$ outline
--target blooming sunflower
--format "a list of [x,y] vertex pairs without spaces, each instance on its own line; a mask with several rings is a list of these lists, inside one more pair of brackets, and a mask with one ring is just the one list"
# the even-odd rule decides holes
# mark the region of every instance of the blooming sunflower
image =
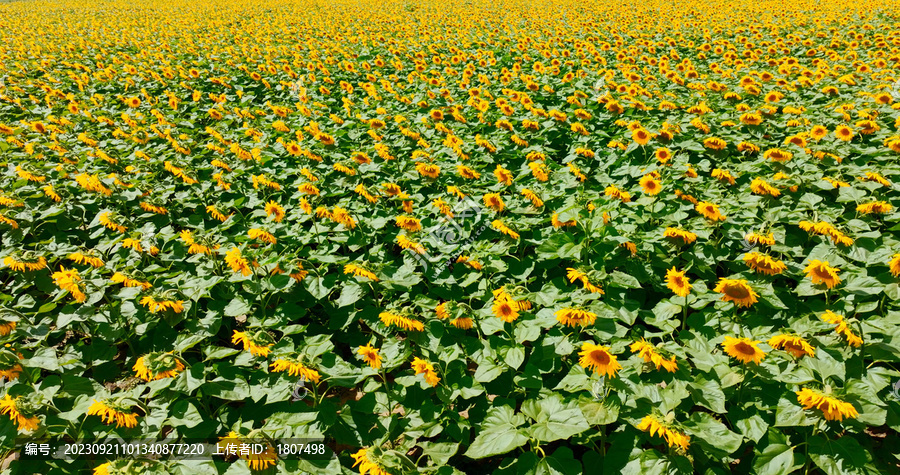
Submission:
[[799,403],[804,406],[804,410],[817,409],[822,412],[826,420],[833,421],[841,421],[845,418],[857,418],[859,413],[851,403],[837,399],[831,396],[821,394],[808,388],[803,388],[799,391],[795,391]]
[[667,284],[667,286],[672,292],[681,297],[686,297],[690,293],[692,286],[684,271],[678,271],[674,266],[668,270],[665,277]]
[[757,347],[760,341],[752,341],[746,338],[734,338],[727,335],[721,344],[727,354],[744,364],[752,362],[758,365],[765,356],[765,353]]
[[617,361],[617,357],[609,352],[609,348],[588,342],[583,342],[582,349],[579,353],[580,358],[579,363],[583,368],[592,370],[597,374],[602,374],[614,378],[616,374],[622,367]]
[[507,295],[504,294],[500,296],[495,296],[494,302],[492,306],[492,311],[495,316],[508,323],[515,321],[519,316],[519,304]]
[[355,264],[347,264],[344,268],[344,274],[352,274],[357,277],[364,277],[374,281],[378,281],[379,279],[374,273],[363,267]]
[[758,295],[750,286],[746,280],[740,279],[733,279],[721,278],[713,291],[724,294],[721,300],[726,302],[731,301],[740,307],[748,307],[756,303]]
[[224,260],[229,265],[233,272],[241,272],[243,276],[249,276],[253,273],[248,260],[242,257],[241,251],[238,247],[234,247],[226,253]]
[[828,289],[833,288],[841,282],[841,280],[837,274],[841,271],[838,268],[829,266],[828,261],[820,261],[813,258],[804,270],[804,271],[811,280],[814,285],[822,283],[826,285]]
[[370,345],[366,345],[358,347],[358,354],[362,356],[364,361],[373,369],[379,369],[382,364],[382,358],[379,353],[380,350]]
[[652,175],[648,174],[643,176],[640,180],[639,183],[644,193],[652,196],[658,194],[662,189],[660,182]]

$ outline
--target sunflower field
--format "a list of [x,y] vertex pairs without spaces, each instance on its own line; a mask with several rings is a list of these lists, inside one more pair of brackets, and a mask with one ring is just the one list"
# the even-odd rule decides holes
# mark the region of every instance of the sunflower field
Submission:
[[[24,1],[0,3],[0,469],[1,473],[186,474],[620,474],[897,474],[900,466],[900,1],[656,0],[269,0]],[[113,439],[261,443],[265,450],[178,458],[168,453],[45,455],[31,449]],[[282,452],[284,439],[322,444],[320,456]]]

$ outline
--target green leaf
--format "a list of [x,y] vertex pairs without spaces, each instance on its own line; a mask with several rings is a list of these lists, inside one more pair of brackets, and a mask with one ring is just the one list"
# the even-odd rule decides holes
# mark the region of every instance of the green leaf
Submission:
[[809,455],[812,461],[827,475],[843,475],[866,474],[876,475],[880,473],[876,468],[870,465],[873,456],[864,448],[850,434],[831,440],[819,435],[809,438]]
[[480,459],[509,452],[523,445],[528,441],[528,437],[519,428],[525,421],[525,417],[521,414],[516,414],[513,408],[506,406],[494,406],[489,409],[486,417],[476,437],[464,455],[473,459]]
[[701,412],[699,413],[695,412],[688,421],[683,424],[685,431],[692,436],[692,442],[694,441],[708,453],[714,457],[723,457],[733,454],[741,445],[742,441],[742,437],[731,431],[721,422],[712,417],[710,414]]
[[244,314],[247,314],[251,309],[251,305],[245,300],[241,297],[234,297],[225,308],[223,312],[225,316],[234,317]]
[[522,412],[535,421],[529,429],[530,436],[542,442],[551,442],[562,439],[567,439],[580,433],[590,428],[581,411],[574,402],[563,403],[562,397],[556,393],[539,401],[532,399],[526,400],[522,405]]

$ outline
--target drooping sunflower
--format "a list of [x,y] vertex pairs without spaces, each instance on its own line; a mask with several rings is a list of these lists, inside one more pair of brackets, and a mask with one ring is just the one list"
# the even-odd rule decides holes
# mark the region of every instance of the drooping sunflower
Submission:
[[797,358],[805,356],[815,357],[815,349],[804,339],[798,335],[790,334],[782,334],[771,337],[767,343],[774,349],[782,349]]
[[579,363],[582,367],[593,371],[597,374],[602,374],[612,378],[616,377],[616,373],[623,368],[617,361],[617,357],[609,352],[609,348],[589,342],[584,342],[579,353],[580,358]]
[[828,289],[833,288],[841,282],[841,280],[837,274],[841,271],[839,268],[829,266],[828,261],[820,261],[813,258],[804,270],[804,271],[811,280],[814,285],[822,283],[826,285]]
[[351,454],[351,456],[355,461],[352,467],[359,466],[360,475],[392,475],[391,473],[385,470],[375,461],[370,458],[368,452],[368,448],[362,448],[355,453]]
[[727,354],[741,362],[743,365],[751,362],[758,365],[765,356],[764,352],[756,346],[762,341],[753,341],[747,338],[734,338],[727,335],[721,344]]
[[891,274],[895,277],[900,276],[900,253],[898,253],[893,255],[888,264]]
[[137,422],[138,414],[132,412],[130,408],[120,403],[114,402],[107,400],[99,401],[94,399],[92,405],[88,408],[87,415],[96,415],[100,416],[102,421],[107,424],[111,424],[115,422],[117,428],[121,427],[132,428],[137,427]]
[[302,380],[311,381],[315,383],[319,382],[321,376],[317,371],[304,364],[304,362],[297,358],[290,358],[284,357],[282,358],[277,358],[274,362],[270,364],[270,367],[273,372],[286,372],[291,376],[300,376]]
[[821,394],[808,388],[804,388],[795,392],[799,403],[804,406],[804,410],[817,409],[822,412],[826,420],[833,421],[841,421],[845,418],[857,418],[859,414],[855,407],[851,403],[837,399],[829,395]]
[[731,301],[740,307],[747,307],[751,306],[757,302],[758,295],[749,284],[746,280],[740,279],[733,279],[721,278],[713,291],[723,293],[722,301]]
[[483,196],[483,200],[486,206],[494,210],[494,211],[501,212],[506,207],[499,193],[488,193]]
[[554,313],[559,322],[564,325],[573,327],[580,326],[587,326],[593,324],[596,320],[597,315],[594,313],[580,309],[570,308],[564,308]]
[[426,383],[433,387],[437,386],[440,380],[431,363],[425,360],[415,357],[411,365],[416,375],[423,373]]
[[756,252],[747,252],[743,258],[744,262],[755,272],[770,275],[777,275],[787,269],[787,267],[785,263],[770,256]]
[[669,238],[677,239],[681,240],[685,244],[690,244],[696,241],[697,237],[695,233],[680,229],[671,227],[667,227],[664,232],[664,237]]
[[173,377],[184,370],[185,367],[180,358],[176,357],[171,352],[165,353],[152,353],[139,357],[132,368],[137,376],[146,381],[151,381]]
[[375,281],[379,281],[378,277],[371,271],[361,266],[352,263],[344,266],[344,274],[351,274],[357,277],[364,277],[371,280]]
[[674,356],[668,359],[664,358],[657,350],[656,347],[642,338],[642,339],[631,344],[629,348],[634,353],[638,354],[647,363],[654,364],[657,370],[661,368],[665,369],[668,372],[675,372],[677,369],[677,363]]
[[7,393],[0,402],[0,414],[8,415],[12,421],[16,423],[19,431],[25,430],[30,431],[37,430],[40,424],[40,419],[31,412],[30,407],[22,397],[18,396],[14,399]]
[[695,207],[696,211],[708,219],[712,221],[724,221],[726,218],[726,216],[722,215],[719,209],[718,205],[710,202],[700,201]]
[[690,437],[684,433],[674,429],[667,423],[658,419],[652,415],[648,415],[643,418],[637,427],[639,430],[662,437],[670,447],[676,447],[682,450],[687,450],[689,446]]
[[232,341],[233,344],[242,344],[244,351],[248,351],[255,356],[267,357],[271,351],[271,347],[274,343],[271,338],[267,333],[261,331],[254,334],[234,330]]
[[394,326],[410,331],[421,331],[425,328],[423,323],[405,316],[389,312],[382,312],[379,314],[379,318],[387,327]]

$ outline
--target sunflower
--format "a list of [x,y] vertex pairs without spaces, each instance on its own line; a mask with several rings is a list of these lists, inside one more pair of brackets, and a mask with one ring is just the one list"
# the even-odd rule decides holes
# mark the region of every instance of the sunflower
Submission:
[[592,370],[597,374],[602,374],[614,378],[616,374],[622,367],[617,361],[617,357],[609,352],[609,348],[588,342],[583,342],[582,349],[579,353],[580,358],[579,363],[583,368]]
[[186,368],[180,359],[171,353],[151,353],[138,358],[132,369],[138,377],[146,381],[150,381],[174,377]]
[[352,263],[344,266],[344,274],[351,274],[357,277],[364,277],[371,280],[375,281],[379,281],[378,277],[374,273],[363,267]]
[[414,232],[422,230],[421,222],[417,219],[409,216],[402,215],[395,217],[395,222],[397,226],[409,232]]
[[775,259],[770,256],[756,252],[747,252],[743,258],[744,262],[755,272],[770,275],[777,275],[787,269],[787,266],[782,261]]
[[303,364],[303,362],[297,359],[279,358],[270,364],[271,370],[274,372],[287,372],[291,376],[300,376],[302,380],[311,381],[318,384],[321,375],[315,370],[310,368]]
[[[236,454],[240,458],[246,460],[249,467],[252,471],[264,471],[277,463],[278,457],[274,447],[266,441],[262,441],[266,449],[261,453],[257,453],[253,451],[243,451],[239,448],[245,447],[253,443],[254,445],[260,441],[257,439],[246,439],[236,432],[232,431],[222,438],[221,436],[216,444],[216,452],[220,454]],[[234,447],[233,451],[229,451],[229,447]]]
[[632,139],[641,146],[645,145],[649,142],[651,138],[651,134],[646,130],[642,128],[638,128],[632,131]]
[[391,473],[385,470],[376,462],[370,459],[368,453],[368,449],[363,448],[355,453],[351,454],[351,456],[354,460],[353,467],[360,464],[359,469],[360,475],[392,475]]
[[492,311],[495,316],[508,323],[515,321],[519,316],[519,306],[517,302],[513,300],[510,296],[504,294],[499,296],[495,296],[492,306]]
[[513,176],[510,170],[504,168],[498,164],[493,172],[498,182],[508,186],[512,184]]
[[713,291],[723,293],[722,301],[731,301],[740,307],[748,307],[756,303],[758,295],[749,285],[747,281],[742,279],[733,279],[721,278]]
[[264,230],[255,228],[251,228],[248,232],[248,236],[252,239],[256,239],[269,244],[275,244],[277,241],[276,237],[270,233]]
[[854,135],[853,130],[849,127],[845,125],[840,125],[836,127],[834,133],[835,137],[843,141],[847,142],[851,141]]
[[81,289],[81,285],[78,283],[81,281],[81,277],[76,269],[66,269],[60,265],[60,271],[52,273],[52,277],[56,285],[61,289],[70,293],[75,298],[76,302],[81,303],[85,301],[87,296]]
[[714,221],[723,221],[727,218],[719,212],[718,205],[708,202],[699,202],[695,207],[696,211],[708,219]]
[[665,277],[667,286],[672,292],[681,297],[687,297],[691,290],[692,286],[684,271],[678,271],[674,266],[668,270]]
[[890,270],[891,274],[895,277],[900,276],[900,253],[894,254],[888,263]]
[[573,327],[580,326],[585,326],[592,325],[596,320],[597,315],[591,312],[579,309],[569,308],[564,308],[554,313],[558,321],[564,325]]
[[770,246],[775,245],[776,242],[772,233],[768,233],[768,235],[764,235],[753,232],[750,232],[743,237],[749,244],[758,245],[765,245]]
[[254,356],[258,356],[267,357],[271,350],[270,348],[273,344],[273,342],[264,340],[271,340],[267,333],[263,332],[258,332],[252,335],[245,332],[241,332],[234,330],[232,341],[233,344],[242,343],[244,351],[248,351]]
[[87,415],[96,415],[100,416],[102,421],[107,424],[111,424],[115,422],[117,428],[121,427],[132,428],[137,427],[137,422],[138,414],[131,412],[129,407],[126,407],[118,403],[107,401],[109,400],[97,401],[95,398],[92,405],[88,408]]
[[669,238],[677,239],[681,240],[685,244],[690,244],[696,241],[697,235],[694,233],[676,228],[669,227],[664,230],[664,237]]
[[815,350],[809,343],[800,336],[791,334],[791,335],[782,334],[771,337],[767,343],[774,349],[782,349],[797,358],[800,358],[806,355],[813,357],[815,356]]
[[382,358],[379,353],[380,350],[370,345],[366,345],[358,347],[357,353],[362,356],[364,361],[373,369],[379,369],[382,364]]
[[415,357],[411,365],[414,370],[416,375],[423,373],[426,383],[433,387],[437,386],[441,379],[437,375],[431,363],[416,357]]
[[833,288],[841,282],[841,280],[837,274],[841,271],[838,268],[829,266],[828,261],[820,261],[813,258],[804,270],[806,274],[811,280],[814,285],[824,283],[827,287],[829,289]]
[[483,200],[486,206],[487,206],[495,211],[500,212],[504,209],[505,205],[501,197],[498,193],[491,193],[483,195]]
[[863,343],[863,339],[853,333],[844,317],[834,313],[830,310],[826,310],[820,317],[825,322],[836,325],[834,329],[835,332],[844,336],[847,340],[848,344],[855,347],[860,347]]
[[799,403],[807,410],[816,409],[821,410],[826,420],[833,421],[841,421],[845,418],[857,418],[859,413],[851,403],[840,400],[828,395],[821,394],[808,388],[803,388],[799,391],[795,391]]
[[14,399],[7,393],[0,402],[0,414],[8,415],[13,422],[16,422],[19,431],[25,430],[30,431],[37,430],[40,424],[40,420],[37,416],[32,415],[30,409],[20,395]]
[[746,338],[734,338],[727,335],[721,344],[727,354],[744,364],[752,362],[758,365],[765,356],[765,353],[756,346],[762,341],[752,341]]
[[665,164],[673,157],[672,152],[667,148],[658,148],[654,153],[655,158],[661,163]]
[[491,224],[493,228],[501,233],[510,237],[513,239],[519,239],[520,235],[505,225],[502,221],[498,220],[494,220]]
[[388,312],[382,312],[379,314],[379,318],[387,327],[394,326],[410,331],[422,331],[424,327],[423,323],[408,317]]
[[660,192],[662,188],[660,182],[652,175],[649,174],[644,176],[640,179],[639,183],[644,193],[650,195],[656,195]]
[[241,272],[243,276],[248,276],[252,274],[252,270],[247,259],[242,257],[241,251],[238,247],[234,247],[226,253],[224,260],[229,265],[233,272]]
[[629,348],[634,353],[638,354],[647,363],[655,365],[657,370],[661,368],[665,369],[668,372],[675,372],[677,369],[677,363],[674,356],[669,359],[663,358],[658,352],[654,346],[642,338],[642,339],[631,344]]
[[276,202],[271,200],[267,202],[264,209],[268,218],[274,216],[274,222],[281,222],[285,215],[285,209]]
[[651,415],[648,415],[643,418],[637,427],[639,430],[650,433],[652,435],[657,435],[663,438],[670,447],[677,447],[683,450],[687,450],[689,445],[690,437],[682,432],[672,429],[666,422],[662,421]]
[[714,137],[710,137],[705,139],[703,143],[704,147],[709,149],[716,150],[724,150],[727,146],[727,142],[720,138]]

